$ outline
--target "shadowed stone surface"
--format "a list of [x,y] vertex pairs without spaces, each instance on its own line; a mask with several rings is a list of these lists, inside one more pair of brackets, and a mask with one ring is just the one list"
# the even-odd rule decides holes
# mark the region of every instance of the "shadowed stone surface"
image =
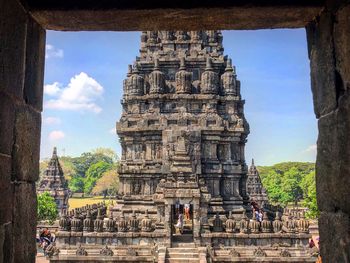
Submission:
[[13,226],[13,252],[15,256],[15,263],[31,262],[35,262],[36,246],[35,239],[37,218],[36,211],[37,205],[35,187],[35,183],[21,183],[15,185],[14,211]]
[[31,108],[27,106],[19,106],[16,111],[15,130],[15,139],[13,149],[13,175],[16,180],[25,181],[29,181],[33,182],[37,180],[39,175],[39,167],[40,145],[41,118],[41,114],[35,111]]
[[147,1],[138,0],[126,1],[114,1],[110,0],[98,1],[58,1],[22,0],[23,4],[28,8],[37,21],[48,29],[63,30],[186,30],[219,29],[230,29],[289,28],[302,27],[314,18],[322,9],[323,1],[312,0],[308,1],[231,1],[227,0],[213,1],[201,1],[197,0],[191,1],[182,0],[176,1],[161,1],[157,0]]
[[348,214],[339,211],[335,213],[322,212],[319,219],[319,224],[328,226],[325,228],[320,228],[320,243],[322,254],[322,258],[323,262],[340,262],[345,263],[350,262],[350,220]]
[[27,16],[22,7],[17,1],[10,0],[12,1],[0,0],[0,17],[5,17],[8,19],[1,19],[0,24],[0,78],[0,89],[5,91],[12,96],[23,102],[24,69],[26,36],[27,20]]
[[338,88],[340,88],[342,93],[345,90],[350,88],[350,28],[350,7],[349,5],[340,9],[337,13],[335,21],[334,30],[335,54],[337,59],[336,64],[338,71],[341,76],[342,83],[338,83],[342,86]]
[[5,154],[9,156],[10,157],[12,149],[13,139],[13,134],[15,122],[15,106],[13,101],[5,92],[1,91],[0,92],[0,96],[1,100],[0,107],[0,128],[1,126],[0,133],[0,154]]
[[31,18],[28,23],[27,29],[26,48],[26,65],[25,72],[24,95],[25,102],[31,105],[39,111],[43,110],[42,109],[43,95],[42,88],[43,90],[44,70],[44,63],[42,63],[45,58],[45,38],[46,34],[44,29],[35,21]]
[[336,99],[336,80],[334,51],[333,38],[333,15],[329,12],[323,12],[321,16],[317,18],[306,27],[307,31],[309,55],[311,66],[311,86],[313,93],[314,110],[317,118],[336,109],[337,105]]
[[[349,262],[349,237],[350,193],[349,189],[350,181],[350,145],[349,141],[350,115],[349,70],[350,66],[349,55],[350,7],[347,1],[337,1],[329,5],[330,10],[326,10],[315,21],[320,21],[313,31],[308,30],[309,47],[311,46],[311,63],[312,85],[316,115],[319,119],[318,149],[316,167],[317,200],[321,213],[319,224],[321,251],[323,262]],[[313,41],[317,41],[317,45],[310,45]],[[313,52],[320,55],[313,56]]]
[[11,183],[11,158],[0,154],[0,192],[3,196],[0,203],[0,225],[3,224],[8,223],[12,221],[12,217],[13,195],[13,186]]

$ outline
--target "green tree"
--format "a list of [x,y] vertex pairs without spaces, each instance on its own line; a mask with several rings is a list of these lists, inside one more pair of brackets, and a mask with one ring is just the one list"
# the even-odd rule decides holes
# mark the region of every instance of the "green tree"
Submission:
[[286,162],[284,163],[280,163],[272,166],[268,166],[258,167],[263,184],[267,191],[268,195],[270,199],[273,203],[280,203],[286,205],[291,202],[299,201],[301,199],[305,198],[307,193],[302,185],[303,178],[304,178],[316,169],[314,163],[292,162]]
[[47,220],[48,220],[51,225],[54,221],[55,221],[58,216],[57,206],[55,201],[53,197],[51,196],[49,192],[45,192],[43,193],[38,195],[37,198],[37,211],[38,221]]
[[105,199],[107,195],[112,195],[117,193],[118,192],[119,182],[119,178],[116,168],[108,170],[102,174],[101,178],[99,178],[96,182],[96,184],[92,190],[92,194],[103,194],[103,195]]
[[85,152],[79,157],[74,158],[72,161],[75,167],[78,176],[85,177],[87,172],[87,171],[91,166],[92,165],[102,161],[106,163],[112,164],[113,163],[113,159],[112,158],[101,153],[93,154],[95,153],[89,152]]
[[319,216],[319,212],[317,204],[316,195],[316,194],[316,193],[315,170],[304,177],[301,183],[302,188],[304,193],[304,197],[303,204],[305,206],[309,209],[306,215],[310,218],[316,218]]
[[80,192],[78,193],[84,192],[84,178],[80,176],[76,175],[72,177],[71,180],[69,180],[68,186],[71,191],[75,193]]
[[293,202],[297,202],[302,198],[303,194],[300,184],[301,182],[302,176],[300,172],[296,167],[291,167],[288,171],[284,172],[283,177],[283,179],[281,185],[281,191],[282,193],[280,202],[286,205],[287,204]]
[[[94,165],[100,162],[104,162],[113,165],[118,158],[116,154],[112,149],[106,148],[97,148],[97,149],[87,152],[82,153],[79,157],[64,157],[60,158],[63,163],[62,167],[67,175],[64,176],[69,180],[69,187],[72,192],[84,192],[89,193],[94,185],[95,181],[94,179],[96,175],[91,177],[91,170],[89,178],[87,178],[88,170]],[[84,185],[87,183],[87,186]]]
[[73,158],[68,156],[63,157],[59,158],[60,163],[64,174],[65,179],[69,181],[70,180],[76,175],[76,170],[74,165],[72,161]]
[[99,162],[92,164],[89,168],[86,173],[86,176],[84,184],[84,193],[89,194],[90,194],[98,179],[101,178],[102,174],[108,170],[111,169],[112,165],[113,164],[103,161],[99,161]]
[[119,158],[118,156],[114,150],[110,148],[106,148],[100,147],[93,150],[92,153],[98,156],[106,156],[112,159],[113,162],[116,162]]

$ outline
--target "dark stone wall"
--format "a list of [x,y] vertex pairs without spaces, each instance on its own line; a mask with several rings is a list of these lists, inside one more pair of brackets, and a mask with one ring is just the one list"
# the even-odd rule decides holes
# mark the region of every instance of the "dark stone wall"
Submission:
[[307,26],[307,32],[311,67],[312,87],[315,113],[318,119],[319,135],[317,145],[316,180],[318,205],[321,212],[319,223],[321,254],[324,262],[350,262],[350,157],[350,36],[350,4],[345,1],[330,2],[319,16]]
[[36,20],[47,29],[60,30],[117,30],[121,31],[140,30],[204,30],[227,29],[250,29],[273,28],[291,28],[302,27],[320,13],[324,5],[325,0],[239,0],[178,0],[174,1],[154,0],[101,0],[97,1],[93,0],[19,0],[25,5]]
[[39,167],[40,136],[43,84],[45,41],[45,30],[36,22],[30,16],[20,4],[16,1],[0,0],[0,128],[0,263],[12,263],[35,262],[36,245],[35,241],[36,219],[36,203],[35,182],[38,178]]
[[[250,29],[306,26],[308,39],[315,112],[319,125],[318,151],[316,169],[318,202],[321,212],[320,220],[321,252],[324,262],[350,262],[350,132],[350,4],[348,0],[310,1],[243,1],[207,1],[195,2],[193,6],[183,3],[180,9],[164,4],[158,7],[157,1],[140,1],[143,5],[136,9],[126,8],[135,1],[74,1],[74,5],[68,0],[57,1],[21,0],[22,5],[16,0],[0,0],[0,201],[0,263],[27,262],[35,262],[35,226],[36,210],[35,181],[38,175],[44,63],[45,31],[42,27],[63,30],[141,30],[174,29],[190,30],[207,29]],[[108,10],[103,6],[109,4],[119,4]]]

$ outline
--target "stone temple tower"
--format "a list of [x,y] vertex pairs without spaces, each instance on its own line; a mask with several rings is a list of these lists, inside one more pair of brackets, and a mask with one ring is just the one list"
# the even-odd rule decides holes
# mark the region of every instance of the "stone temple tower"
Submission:
[[265,204],[268,204],[268,197],[265,189],[262,184],[259,172],[257,168],[254,163],[254,159],[253,158],[247,174],[247,192],[249,196],[251,201],[256,203],[260,207],[264,207]]
[[69,193],[66,181],[64,177],[64,174],[58,159],[56,146],[54,147],[52,156],[43,177],[37,190],[37,193],[40,194],[44,192],[49,192],[56,202],[58,211],[59,211],[59,215],[63,215],[64,213],[68,211],[68,203]]
[[130,66],[124,84],[124,92],[122,101],[123,113],[116,127],[122,148],[122,156],[119,168],[120,187],[116,205],[110,208],[111,214],[104,221],[99,217],[92,221],[90,212],[76,211],[74,217],[63,216],[60,220],[60,230],[57,234],[57,245],[60,251],[54,262],[66,262],[70,259],[82,262],[86,260],[117,262],[133,261],[138,262],[259,262],[315,262],[308,251],[308,223],[303,214],[285,214],[282,218],[280,208],[269,205],[264,207],[262,223],[252,216],[246,185],[248,171],[244,156],[244,149],[249,128],[245,120],[239,82],[230,58],[223,55],[221,31],[142,31],[140,54],[133,66]]
[[210,195],[208,206],[208,213],[231,211],[241,214],[248,198],[246,192],[246,180],[247,168],[244,156],[244,149],[249,127],[244,117],[244,101],[241,97],[240,84],[230,58],[223,55],[222,36],[220,31],[150,31],[142,33],[140,54],[133,66],[129,65],[129,69],[123,87],[124,94],[122,99],[123,113],[117,125],[117,130],[122,148],[122,158],[120,168],[120,199],[118,203],[125,211],[148,207],[151,211],[154,206],[154,195],[161,180],[173,176],[176,181],[180,172],[182,178],[194,178],[198,181],[203,182]]

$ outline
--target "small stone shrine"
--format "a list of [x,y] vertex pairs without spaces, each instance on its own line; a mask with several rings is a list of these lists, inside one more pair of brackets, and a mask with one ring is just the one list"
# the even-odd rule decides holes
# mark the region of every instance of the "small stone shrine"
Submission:
[[[260,222],[253,217],[246,185],[248,170],[243,153],[250,128],[244,116],[244,101],[241,96],[241,86],[231,59],[223,55],[222,36],[221,31],[142,31],[140,55],[129,69],[123,86],[122,115],[116,126],[122,149],[122,156],[119,169],[120,187],[116,205],[109,208],[110,213],[102,226],[100,216],[93,220],[94,230],[89,218],[88,228],[73,228],[78,216],[64,218],[65,226],[72,224],[70,230],[62,225],[56,236],[59,253],[51,258],[51,262],[189,262],[314,262],[308,247],[308,222],[302,213],[284,214],[280,208],[264,204],[264,217]],[[80,224],[87,219],[80,218]]]
[[247,192],[250,198],[250,202],[255,202],[259,207],[263,207],[268,204],[268,197],[265,189],[262,184],[258,169],[257,168],[254,163],[254,159],[252,159],[252,162],[247,174]]
[[54,198],[57,205],[57,208],[60,216],[64,214],[68,209],[68,204],[69,192],[62,168],[61,167],[57,154],[57,149],[58,148],[54,147],[52,156],[50,160],[47,168],[44,173],[44,175],[37,189],[37,193],[40,194],[45,192],[49,192],[52,197]]

